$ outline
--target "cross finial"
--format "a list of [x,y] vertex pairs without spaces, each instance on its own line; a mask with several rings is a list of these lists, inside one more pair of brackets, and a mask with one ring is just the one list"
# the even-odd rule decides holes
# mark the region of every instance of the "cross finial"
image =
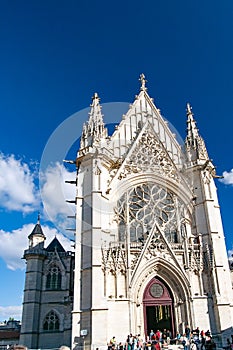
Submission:
[[145,76],[143,73],[141,74],[140,75],[139,81],[141,82],[141,86],[140,90],[142,91],[146,91],[147,90],[146,85],[147,79],[146,81]]
[[187,116],[192,115],[193,115],[192,108],[190,104],[191,103],[187,103],[187,109],[186,107]]
[[40,223],[40,212],[38,212],[38,218],[37,216],[38,222],[39,225]]

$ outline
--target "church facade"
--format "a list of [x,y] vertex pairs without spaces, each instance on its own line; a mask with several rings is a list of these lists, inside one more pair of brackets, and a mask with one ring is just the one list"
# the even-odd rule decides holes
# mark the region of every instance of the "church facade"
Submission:
[[220,212],[214,180],[216,176],[214,166],[208,155],[204,141],[199,134],[190,105],[187,105],[187,133],[184,148],[180,146],[147,92],[145,76],[141,74],[141,86],[139,94],[122,119],[111,137],[108,137],[104,123],[98,96],[94,95],[88,122],[84,124],[80,147],[76,161],[77,175],[76,251],[72,340],[73,344],[82,330],[87,330],[86,343],[98,347],[105,344],[114,334],[118,340],[125,340],[125,336],[130,333],[147,336],[151,330],[168,328],[175,337],[176,331],[183,332],[185,325],[210,331],[219,340],[224,333],[232,332],[233,318],[233,301],[231,281]]
[[[84,124],[80,144],[75,162],[77,171],[76,184],[76,223],[74,285],[62,284],[57,292],[58,299],[71,295],[68,289],[72,288],[72,325],[70,324],[70,343],[63,342],[73,348],[85,344],[86,349],[105,348],[108,341],[114,335],[118,341],[125,341],[127,334],[139,334],[146,339],[151,329],[169,329],[174,338],[177,332],[183,332],[187,323],[191,329],[198,328],[210,331],[219,346],[233,331],[233,298],[231,278],[215,183],[216,174],[214,165],[209,157],[204,141],[198,131],[191,107],[187,104],[187,133],[184,145],[180,145],[147,91],[145,78],[142,73],[140,91],[112,135],[108,137],[108,132],[104,122],[98,95],[94,94],[88,121]],[[30,313],[35,323],[39,321],[43,331],[43,323],[49,310],[53,311],[59,319],[59,332],[66,323],[63,314],[71,313],[71,305],[58,309],[55,299],[49,301],[51,306],[39,311],[37,305],[29,312],[29,302],[37,297],[36,291],[32,292],[26,278],[23,315]],[[27,262],[27,270],[41,269],[43,257],[36,262],[29,250],[24,252]],[[27,330],[32,326],[25,315],[22,322],[22,341],[33,338],[32,334],[26,339]],[[67,267],[57,257],[57,263],[63,273],[62,282],[68,272],[71,277],[70,262]],[[47,303],[49,294],[46,290],[46,276],[40,280],[44,287],[43,298]],[[41,317],[33,317],[39,312]]]

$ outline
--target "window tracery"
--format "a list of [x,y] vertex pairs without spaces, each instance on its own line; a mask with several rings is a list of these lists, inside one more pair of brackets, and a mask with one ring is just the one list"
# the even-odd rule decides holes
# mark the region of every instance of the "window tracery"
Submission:
[[50,311],[46,316],[43,323],[43,330],[48,331],[55,331],[59,330],[59,325],[60,325],[58,316],[57,315],[54,311]]
[[58,266],[54,264],[50,266],[48,273],[46,277],[46,289],[54,290],[58,290],[61,289],[61,283],[62,277],[61,272]]
[[128,223],[128,233],[131,242],[143,242],[147,237],[155,221],[162,228],[168,242],[177,243],[181,241],[181,226],[182,218],[184,218],[184,206],[180,199],[172,192],[156,184],[150,183],[143,183],[131,189],[119,199],[115,211],[119,229],[119,240],[123,242],[126,238],[126,224]]

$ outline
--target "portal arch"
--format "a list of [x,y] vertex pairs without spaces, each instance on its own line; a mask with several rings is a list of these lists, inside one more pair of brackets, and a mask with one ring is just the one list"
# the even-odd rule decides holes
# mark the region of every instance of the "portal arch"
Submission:
[[193,314],[193,310],[190,284],[187,278],[180,268],[177,267],[174,261],[172,262],[160,257],[152,259],[141,265],[134,275],[133,279],[131,281],[131,298],[138,309],[137,313],[140,320],[144,326],[144,331],[146,335],[144,300],[145,292],[151,282],[155,278],[162,282],[168,291],[169,289],[170,300],[172,300],[173,324],[173,336],[178,331],[183,332],[183,327],[186,322],[192,326]]

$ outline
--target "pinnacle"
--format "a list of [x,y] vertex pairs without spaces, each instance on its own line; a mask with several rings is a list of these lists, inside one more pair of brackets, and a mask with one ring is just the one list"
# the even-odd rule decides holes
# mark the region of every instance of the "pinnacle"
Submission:
[[90,106],[93,106],[99,104],[100,100],[100,99],[97,92],[96,91],[92,97],[92,105]]
[[186,115],[189,116],[189,115],[193,115],[192,108],[190,104],[191,103],[187,103],[186,111]]
[[144,73],[140,74],[140,76],[139,80],[141,83],[140,91],[147,91],[147,89],[146,85],[147,81],[144,74],[142,74]]
[[106,137],[107,135],[107,130],[104,125],[103,116],[101,109],[100,100],[100,99],[97,92],[95,92],[92,98],[92,102],[90,106],[91,108],[89,114],[89,119],[83,126],[83,130],[81,139],[80,144],[81,149],[83,149],[89,146],[93,146],[94,143],[99,141],[102,137]]

